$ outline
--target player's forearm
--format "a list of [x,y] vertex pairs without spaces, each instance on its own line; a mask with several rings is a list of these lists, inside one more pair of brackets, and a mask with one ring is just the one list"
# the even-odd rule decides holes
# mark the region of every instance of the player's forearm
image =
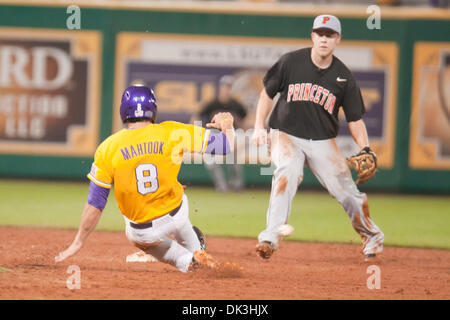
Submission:
[[86,239],[89,235],[95,228],[101,216],[102,211],[96,208],[88,203],[86,203],[82,215],[79,229],[74,241],[74,244],[81,247],[84,243]]
[[261,91],[257,105],[256,112],[255,125],[255,129],[263,129],[265,120],[270,112],[272,108],[273,104],[273,99],[270,98],[267,94],[265,89],[264,87]]
[[352,136],[354,140],[361,150],[362,149],[366,147],[369,147],[369,140],[366,127],[362,119],[356,121],[348,123],[349,129]]
[[93,206],[86,202],[82,215],[80,226],[76,236],[74,240],[70,246],[65,250],[59,253],[55,258],[55,262],[60,262],[72,256],[78,252],[81,248],[89,235],[95,228],[100,218],[102,210],[99,209]]

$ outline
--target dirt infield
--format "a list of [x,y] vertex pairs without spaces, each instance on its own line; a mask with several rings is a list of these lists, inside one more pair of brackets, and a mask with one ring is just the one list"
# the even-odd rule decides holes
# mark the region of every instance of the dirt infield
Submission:
[[[269,261],[263,261],[254,254],[255,240],[244,239],[208,237],[208,249],[218,260],[238,262],[243,268],[243,273],[198,271],[186,274],[182,274],[172,267],[161,263],[125,263],[126,255],[136,251],[122,232],[94,232],[78,255],[57,265],[54,261],[54,256],[71,242],[77,231],[69,230],[0,227],[0,282],[0,299],[145,299],[168,300],[176,299],[187,300],[269,300],[332,299],[450,299],[450,250],[436,250],[387,247],[381,256],[371,263],[364,262],[358,245],[324,244],[282,241],[280,248]],[[71,265],[79,266],[81,273],[81,289],[69,290],[66,286],[66,280],[72,275],[66,272]],[[380,289],[368,289],[367,282],[374,273],[366,273],[371,265],[378,265],[380,273]]]

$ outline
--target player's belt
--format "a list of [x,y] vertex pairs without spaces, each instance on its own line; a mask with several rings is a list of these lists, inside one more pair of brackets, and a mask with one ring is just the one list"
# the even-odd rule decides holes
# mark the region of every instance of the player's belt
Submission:
[[[150,222],[140,223],[136,223],[130,222],[130,226],[136,229],[144,229],[149,228],[153,226],[153,221],[148,221]],[[166,216],[166,215],[175,216],[178,212],[182,204],[182,202],[181,201],[180,205],[168,213],[160,217],[156,218],[157,219]]]

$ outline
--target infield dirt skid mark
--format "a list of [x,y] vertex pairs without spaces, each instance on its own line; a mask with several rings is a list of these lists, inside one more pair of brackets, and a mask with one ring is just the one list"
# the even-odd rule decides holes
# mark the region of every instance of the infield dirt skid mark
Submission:
[[219,264],[216,268],[212,269],[207,268],[203,267],[198,270],[194,271],[200,275],[198,276],[204,276],[206,277],[219,279],[222,278],[242,278],[245,276],[244,269],[238,263],[234,262],[224,262]]

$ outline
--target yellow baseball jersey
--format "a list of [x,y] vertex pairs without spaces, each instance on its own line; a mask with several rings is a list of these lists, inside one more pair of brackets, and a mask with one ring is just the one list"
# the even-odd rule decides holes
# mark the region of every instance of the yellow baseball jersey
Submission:
[[180,205],[184,189],[177,179],[181,164],[183,153],[187,152],[204,153],[207,146],[210,131],[198,126],[169,121],[158,124],[150,124],[142,128],[134,129],[124,129],[112,135],[100,144],[95,153],[94,161],[88,178],[96,184],[106,188],[111,188],[113,184],[116,199],[121,213],[134,222],[143,223],[166,214]]

